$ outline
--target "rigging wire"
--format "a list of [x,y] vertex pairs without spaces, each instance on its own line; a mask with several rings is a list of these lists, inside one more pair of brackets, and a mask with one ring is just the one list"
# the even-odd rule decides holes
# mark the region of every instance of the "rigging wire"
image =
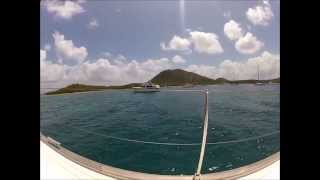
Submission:
[[[149,144],[159,145],[176,146],[199,146],[202,144],[200,143],[177,143],[163,142],[145,141],[133,139],[124,138],[120,137],[112,136],[94,132],[90,131],[80,128],[71,127],[71,128],[91,134],[93,134],[102,137],[111,139],[115,139],[121,141],[132,142],[136,143]],[[245,138],[236,140],[223,141],[215,142],[209,143],[211,142],[205,143],[208,145],[228,144],[233,143],[237,143],[244,142],[248,141],[255,140],[266,137],[281,133],[280,132],[279,130],[273,132],[264,134],[262,135]]]

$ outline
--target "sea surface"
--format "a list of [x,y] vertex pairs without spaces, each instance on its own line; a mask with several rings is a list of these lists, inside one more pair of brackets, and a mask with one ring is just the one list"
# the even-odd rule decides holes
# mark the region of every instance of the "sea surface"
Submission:
[[[183,144],[201,143],[203,130],[204,98],[202,94],[195,92],[181,92],[165,91],[153,93],[135,93],[131,90],[107,90],[98,92],[78,93],[51,96],[41,95],[41,132],[62,143],[64,147],[83,156],[101,163],[124,169],[142,172],[160,174],[191,175],[195,173],[199,159],[200,145],[174,145]],[[206,150],[201,173],[217,172],[232,169],[258,161],[280,150],[280,85],[272,85],[258,86],[251,84],[244,85],[221,85],[197,86],[189,89],[209,89],[209,124]],[[148,143],[148,142],[175,143],[170,145]],[[180,87],[172,87],[164,89],[188,89]]]

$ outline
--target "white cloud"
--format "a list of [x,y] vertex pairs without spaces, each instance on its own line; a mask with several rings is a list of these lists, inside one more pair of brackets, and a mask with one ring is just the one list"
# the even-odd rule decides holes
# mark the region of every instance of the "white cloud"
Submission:
[[274,15],[272,11],[270,3],[267,1],[263,1],[263,4],[261,5],[259,5],[253,8],[249,8],[246,13],[246,15],[249,21],[253,23],[254,25],[258,25],[267,26],[271,20]]
[[173,57],[172,60],[174,63],[178,64],[182,64],[186,63],[186,60],[181,57],[182,56],[177,55]]
[[85,47],[81,46],[82,47],[77,47],[73,44],[72,40],[66,40],[64,36],[57,31],[53,33],[54,43],[55,49],[59,58],[60,59],[67,60],[71,60],[77,62],[75,63],[79,63],[83,61],[87,56],[88,55],[87,50]]
[[237,61],[225,60],[217,66],[203,65],[190,65],[185,68],[185,70],[197,73],[201,75],[209,77],[215,79],[221,77],[231,80],[253,79],[257,79],[258,65],[260,70],[260,79],[271,79],[275,78],[280,77],[280,55],[276,54],[272,54],[268,51],[264,51],[261,55],[256,57],[250,58],[245,61]]
[[[243,54],[252,54],[258,52],[264,45],[264,43],[257,39],[252,33],[248,32],[244,35],[244,31],[243,30],[240,26],[240,24],[233,20],[231,20],[225,24],[224,27],[224,34],[231,40],[237,40],[235,43],[235,47],[237,51]],[[248,24],[246,28],[251,29],[251,28]]]
[[191,43],[188,39],[182,38],[178,36],[174,36],[170,41],[167,47],[164,42],[160,43],[160,45],[163,51],[164,50],[169,50],[184,51],[189,50],[189,45],[190,47]]
[[245,36],[239,38],[237,42],[235,43],[235,47],[238,52],[245,54],[251,54],[255,53],[261,49],[264,45],[264,43],[260,41],[254,36],[249,32],[247,32]]
[[193,64],[188,66],[184,69],[187,71],[193,72],[198,74],[204,76],[211,78],[217,78],[218,76],[218,70],[215,66],[207,65],[199,65]]
[[125,56],[121,55],[114,56],[110,54],[109,58],[100,58],[96,60],[82,62],[74,66],[67,65],[54,63],[54,62],[46,59],[45,51],[40,49],[41,73],[41,78],[42,82],[51,82],[50,86],[51,85],[55,84],[55,87],[59,87],[74,83],[98,84],[111,85],[117,85],[135,82],[144,82],[151,79],[154,76],[160,72],[167,69],[177,68],[177,65],[182,64],[186,61],[180,56],[175,56],[170,59],[166,58],[152,59],[148,59],[143,61],[131,60],[129,61]]
[[172,50],[181,51],[185,54],[191,54],[192,52],[192,44],[194,48],[198,53],[216,54],[221,53],[223,52],[223,48],[221,46],[217,35],[213,33],[210,33],[198,31],[193,31],[190,29],[186,29],[190,36],[187,38],[183,38],[176,35],[171,39],[168,45],[162,42],[160,44],[162,50]]
[[64,1],[58,0],[46,0],[41,4],[43,4],[48,12],[54,14],[54,16],[63,19],[70,19],[74,16],[82,13],[85,12],[84,8],[80,5],[85,1],[72,1],[68,0]]
[[225,23],[224,28],[224,34],[231,40],[236,40],[243,36],[242,27],[241,29],[240,24],[233,20],[228,21],[230,22]]
[[99,22],[95,19],[94,18],[92,19],[91,20],[87,26],[89,29],[97,29],[95,28],[99,27]]
[[54,82],[63,80],[64,74],[65,72],[64,65],[59,64],[55,64],[48,60],[47,61],[46,51],[41,49],[40,50],[40,78],[42,82]]
[[146,81],[150,79],[158,73],[163,70],[172,68],[174,65],[172,61],[166,58],[154,59],[150,59],[140,62],[134,60],[127,62],[121,61],[121,60],[101,58],[94,62],[85,62],[80,64],[74,68],[67,74],[66,78],[70,81],[75,81],[93,84],[105,84],[109,85],[111,84],[116,85],[135,82],[142,82]]
[[[166,58],[153,59],[149,59],[142,61],[131,60],[127,61],[125,57],[117,58],[119,56],[113,56],[113,58],[102,58],[92,61],[88,61],[72,66],[54,63],[53,61],[46,59],[46,51],[41,49],[40,51],[41,73],[41,82],[50,82],[50,85],[54,87],[61,87],[73,83],[80,83],[102,85],[117,85],[135,82],[144,82],[150,79],[163,70],[177,68],[177,62],[181,61],[182,57],[176,56],[170,59]],[[276,54],[272,54],[266,51],[259,56],[243,61],[237,61],[225,60],[217,66],[203,65],[189,65],[184,68],[185,70],[197,73],[201,75],[216,79],[216,78],[223,77],[229,79],[257,79],[257,66],[260,65],[260,71],[261,79],[269,79],[279,77],[280,65],[280,56]]]
[[221,53],[223,52],[223,48],[221,46],[217,35],[213,33],[210,33],[195,31],[191,32],[190,33],[190,38],[194,45],[195,50],[200,53],[215,54]]
[[65,70],[65,65],[57,64],[53,63],[50,61],[43,61],[40,70],[40,77],[42,82],[60,82],[62,79],[63,81]]

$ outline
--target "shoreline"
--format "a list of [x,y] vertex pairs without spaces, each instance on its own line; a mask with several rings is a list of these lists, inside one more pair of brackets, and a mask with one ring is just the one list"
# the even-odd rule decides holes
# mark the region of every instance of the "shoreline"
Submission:
[[[43,93],[45,94],[40,94],[40,96],[53,96],[62,95],[73,94],[77,94],[93,92],[100,92],[112,90],[134,90],[131,88],[122,88],[124,89],[116,88],[112,88],[108,89],[95,90],[81,91],[69,92],[63,93],[49,94]],[[204,84],[194,85],[195,87],[198,86],[218,85],[232,85],[236,84],[237,85],[248,84],[255,85],[255,83],[225,83],[221,84]],[[183,85],[178,85],[174,86],[164,86],[160,88],[165,88],[180,87],[184,88]],[[266,86],[271,85],[280,85],[280,83],[268,83],[264,85]],[[186,87],[186,89],[189,89],[193,87],[191,87]]]

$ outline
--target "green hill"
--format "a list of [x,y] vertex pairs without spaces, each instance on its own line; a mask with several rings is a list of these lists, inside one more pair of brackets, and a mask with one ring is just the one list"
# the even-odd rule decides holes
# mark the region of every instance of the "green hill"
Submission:
[[78,92],[95,91],[104,90],[108,88],[107,86],[95,86],[91,85],[77,84],[72,84],[68,86],[57,90],[55,91],[49,92],[45,94],[50,95],[57,94],[70,93]]
[[279,78],[267,80],[254,80],[256,79],[243,80],[229,81],[231,84],[248,84],[263,83],[280,83],[280,76]]
[[142,83],[130,83],[130,84],[115,86],[107,86],[107,89],[129,89],[133,87],[142,86]]
[[219,84],[228,82],[228,80],[221,78],[220,78],[216,80],[212,79],[190,72],[179,69],[174,69],[176,70],[166,70],[161,72],[153,78],[151,80],[152,83],[158,84],[161,86],[179,86],[189,84],[195,84],[199,85],[204,84]]
[[273,79],[270,81],[273,83],[280,83],[280,76],[279,78]]
[[[248,80],[244,80],[230,81],[224,78],[213,79],[180,69],[176,69],[172,70],[166,70],[161,72],[150,80],[153,83],[158,84],[161,86],[181,86],[190,84],[197,85],[221,84],[227,83],[236,84],[253,84],[258,82],[265,83],[280,83],[280,77],[275,79],[267,80],[253,80],[255,79]],[[133,83],[129,84],[116,86],[99,86],[79,84],[72,84],[66,87],[51,92],[45,93],[48,95],[59,94],[79,92],[94,91],[98,91],[110,89],[130,89],[137,86],[142,86],[142,83]]]
[[92,85],[76,84],[72,84],[66,87],[59,89],[58,90],[46,93],[46,95],[62,94],[67,93],[81,92],[94,91],[98,91],[110,89],[128,89],[137,86],[141,86],[141,83],[133,83],[129,84],[116,86],[96,86]]

